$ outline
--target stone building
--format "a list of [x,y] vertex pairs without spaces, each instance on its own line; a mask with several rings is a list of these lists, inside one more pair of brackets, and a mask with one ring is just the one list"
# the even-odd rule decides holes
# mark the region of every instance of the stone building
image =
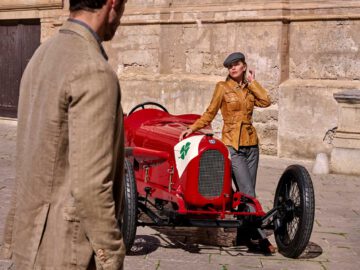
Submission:
[[[360,1],[356,0],[128,0],[121,27],[113,40],[105,45],[111,64],[116,71],[121,82],[125,112],[138,103],[146,101],[156,101],[168,108],[171,113],[200,113],[204,111],[210,100],[216,82],[227,75],[222,65],[223,59],[232,51],[243,51],[246,55],[249,66],[256,70],[256,77],[270,92],[273,102],[270,108],[256,110],[254,114],[255,125],[259,131],[263,153],[295,158],[314,158],[317,152],[331,153],[331,145],[322,141],[326,131],[337,126],[338,110],[333,94],[348,89],[360,89]],[[56,31],[67,17],[68,1],[56,0],[0,0],[0,88],[0,116],[15,116],[18,92],[17,88],[22,71],[34,49]],[[220,114],[212,126],[219,133],[221,121]]]

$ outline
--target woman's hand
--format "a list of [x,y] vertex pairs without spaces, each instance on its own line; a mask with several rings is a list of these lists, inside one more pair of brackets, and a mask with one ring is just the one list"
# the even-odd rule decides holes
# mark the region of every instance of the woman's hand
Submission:
[[188,128],[180,134],[179,141],[183,140],[184,138],[188,136],[192,133],[193,133],[192,129]]
[[255,71],[250,69],[249,70],[247,77],[247,80],[250,84],[254,79],[255,81]]

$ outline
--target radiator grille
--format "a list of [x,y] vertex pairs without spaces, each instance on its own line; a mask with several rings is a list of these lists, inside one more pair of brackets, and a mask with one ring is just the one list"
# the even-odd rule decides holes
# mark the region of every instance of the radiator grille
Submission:
[[200,159],[200,167],[198,183],[198,189],[200,194],[205,197],[216,197],[220,196],[223,188],[224,168],[224,157],[219,151],[215,150],[206,150],[202,155]]

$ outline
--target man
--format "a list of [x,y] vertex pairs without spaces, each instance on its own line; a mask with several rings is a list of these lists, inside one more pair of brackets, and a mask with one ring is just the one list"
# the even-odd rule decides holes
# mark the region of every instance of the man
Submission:
[[70,18],[61,29],[58,34],[40,46],[28,64],[21,81],[18,118],[16,184],[12,208],[7,219],[3,252],[13,259],[17,270],[36,269],[42,270],[79,269],[122,269],[125,253],[125,249],[115,214],[120,212],[124,149],[123,140],[123,118],[120,100],[120,89],[116,75],[107,62],[107,57],[100,42],[112,39],[120,22],[126,0],[70,0]]

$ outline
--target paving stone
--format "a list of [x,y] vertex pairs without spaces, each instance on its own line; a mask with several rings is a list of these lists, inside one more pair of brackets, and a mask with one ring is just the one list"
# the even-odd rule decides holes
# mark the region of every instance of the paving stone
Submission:
[[176,270],[193,269],[202,270],[217,269],[221,270],[223,266],[209,263],[199,263],[188,261],[184,261],[180,263],[175,263],[172,261],[165,260],[161,260],[160,262],[159,260],[158,268],[155,269],[158,270],[169,270],[167,269]]
[[246,252],[241,252],[243,253],[232,254],[236,256],[231,256],[227,254],[222,253],[222,256],[216,255],[211,256],[211,264],[220,265],[224,265],[238,267],[256,268],[260,268],[262,267],[261,262],[259,256],[259,254],[256,254],[252,253],[253,256]]
[[359,268],[358,261],[339,262],[335,261],[331,261],[329,262],[321,264],[323,265],[323,266],[322,270],[324,269],[329,270],[337,270],[341,269],[348,270],[358,270]]
[[159,262],[158,260],[153,261],[155,260],[147,259],[146,257],[142,258],[140,258],[137,256],[126,256],[124,264],[124,269],[139,270],[157,270],[158,268],[157,269]]
[[196,249],[191,250],[185,248],[182,249],[178,247],[174,248],[160,248],[155,251],[157,252],[154,252],[148,255],[148,259],[149,258],[153,260],[159,259],[157,260],[164,260],[171,261],[175,263],[188,262],[203,264],[209,263],[209,259],[210,255],[208,254],[202,254],[198,253]]
[[283,260],[262,259],[261,258],[262,267],[263,269],[272,270],[304,270],[302,269],[311,270],[324,270],[322,263],[317,262],[313,262],[305,260],[290,259],[284,260]]

